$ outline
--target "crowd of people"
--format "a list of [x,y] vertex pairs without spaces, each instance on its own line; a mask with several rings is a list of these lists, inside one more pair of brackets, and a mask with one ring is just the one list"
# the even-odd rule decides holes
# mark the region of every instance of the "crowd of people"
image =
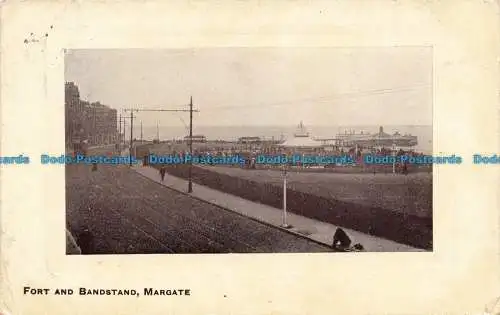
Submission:
[[[378,172],[385,168],[395,168],[396,172],[406,174],[410,171],[410,166],[406,163],[395,162],[395,165],[387,165],[383,166],[375,165],[369,165],[365,163],[365,156],[368,155],[384,157],[385,156],[393,156],[398,157],[403,155],[416,156],[423,155],[422,153],[400,150],[396,152],[390,148],[366,148],[362,147],[340,148],[335,148],[328,150],[322,148],[298,149],[275,146],[258,147],[258,146],[251,147],[225,146],[218,146],[210,147],[206,146],[193,149],[192,155],[200,158],[209,156],[218,157],[241,156],[246,162],[238,167],[253,169],[258,168],[278,168],[282,165],[263,165],[256,162],[257,155],[276,156],[286,156],[290,162],[288,166],[298,168],[323,168],[348,167],[356,167],[371,168],[374,172]],[[347,156],[352,163],[344,164],[320,164],[308,163],[303,165],[299,162],[291,163],[293,155],[320,156],[318,157],[337,156]],[[176,155],[183,159],[190,152],[186,150],[176,150],[172,149],[171,152],[163,152],[161,153]],[[396,157],[396,161],[400,160]]]

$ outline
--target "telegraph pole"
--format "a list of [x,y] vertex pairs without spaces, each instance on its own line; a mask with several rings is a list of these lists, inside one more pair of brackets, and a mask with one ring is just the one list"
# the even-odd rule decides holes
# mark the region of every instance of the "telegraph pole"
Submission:
[[122,119],[121,114],[120,112],[119,119],[119,141],[121,145],[121,121]]
[[143,125],[141,120],[141,145],[143,141]]
[[133,112],[136,111],[136,112],[138,111],[137,109],[133,109],[131,108],[130,110],[126,110],[124,111],[129,111],[131,112],[130,121],[130,139],[129,158],[129,165],[132,166],[132,159],[133,141],[133,121],[134,117]]
[[[123,141],[125,144],[126,140],[126,136],[125,138],[126,132],[125,126],[126,122],[126,118],[127,119],[131,118],[126,116],[121,116],[121,113],[120,115],[119,126],[120,131],[119,138],[119,148],[121,153],[122,145],[122,133],[123,135]],[[122,126],[122,121],[123,123],[123,129]]]
[[133,113],[133,109],[131,109],[131,113],[130,120],[131,118],[130,133],[130,142],[129,159],[129,165],[132,166],[132,159],[133,141],[133,120],[134,118]]
[[394,175],[396,172],[396,156],[397,152],[396,151],[396,147],[395,143],[393,143],[392,150],[392,155],[394,160],[393,161],[393,166],[392,171]]
[[119,127],[117,143],[118,143],[118,154],[122,153],[121,152],[121,122],[122,118],[121,117],[121,112],[119,115]]
[[[192,154],[192,118],[193,112],[199,112],[199,110],[194,110],[193,107],[192,96],[190,99],[189,110],[183,109],[134,109],[126,110],[124,111],[139,112],[145,111],[158,112],[190,112],[190,118],[189,149],[191,156]],[[192,192],[192,162],[190,159],[189,166],[189,175],[188,188],[188,192]],[[130,145],[132,149],[133,133],[133,114],[131,115],[130,138],[131,136]],[[157,128],[157,134],[158,132],[158,126]],[[130,158],[131,156],[131,150],[130,152]],[[158,136],[159,139],[159,133]]]
[[189,172],[188,189],[188,193],[192,193],[192,139],[192,129],[193,121],[192,123],[193,117],[193,106],[192,97],[191,95],[190,102],[190,122],[189,141],[189,152],[190,156],[189,163]]
[[160,142],[159,139],[160,139],[159,134],[159,123],[157,120],[157,127],[156,125],[157,129],[156,127],[157,135],[158,144]]
[[93,141],[95,141],[95,144],[93,145],[98,145],[97,137],[97,133],[96,128],[97,130],[96,121],[96,108],[95,104],[92,104],[93,122]]
[[123,119],[123,144],[125,147],[126,141],[126,118],[128,117],[122,117]]

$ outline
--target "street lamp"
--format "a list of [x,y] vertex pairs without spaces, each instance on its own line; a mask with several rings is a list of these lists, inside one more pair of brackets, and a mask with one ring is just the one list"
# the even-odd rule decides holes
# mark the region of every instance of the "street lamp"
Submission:
[[393,171],[392,171],[394,175],[396,172],[395,168],[396,162],[396,147],[395,143],[393,143],[392,148],[393,164]]
[[292,227],[292,226],[287,223],[287,164],[283,164],[282,166],[283,186],[283,214],[281,227],[288,229]]

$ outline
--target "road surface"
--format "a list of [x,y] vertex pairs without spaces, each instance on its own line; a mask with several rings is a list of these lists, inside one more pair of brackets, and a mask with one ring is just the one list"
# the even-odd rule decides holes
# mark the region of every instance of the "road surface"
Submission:
[[284,252],[324,252],[331,251],[328,247],[263,224],[229,211],[161,186],[139,175],[125,166],[111,166],[99,165],[97,171],[92,171],[90,165],[68,165],[66,169],[66,187],[67,219],[68,227],[76,238],[84,254],[135,254],[158,253],[261,253]]

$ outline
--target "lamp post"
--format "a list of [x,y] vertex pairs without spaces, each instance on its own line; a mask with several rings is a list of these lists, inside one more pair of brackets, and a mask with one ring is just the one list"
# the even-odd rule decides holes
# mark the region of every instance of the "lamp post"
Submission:
[[283,185],[283,212],[282,223],[281,227],[288,229],[292,227],[287,222],[287,166],[285,163],[282,167]]
[[396,146],[393,142],[392,150],[393,162],[393,171],[392,171],[394,175],[396,172],[395,168],[396,162]]

